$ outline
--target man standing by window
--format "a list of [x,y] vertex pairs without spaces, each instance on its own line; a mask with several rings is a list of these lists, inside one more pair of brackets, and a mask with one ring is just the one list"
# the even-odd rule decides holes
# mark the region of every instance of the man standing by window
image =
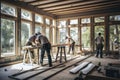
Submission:
[[103,56],[103,51],[102,53],[103,49],[103,44],[104,40],[102,36],[101,37],[101,33],[98,33],[98,35],[95,39],[96,44],[96,48],[97,52],[96,56],[97,58],[99,54],[101,59]]

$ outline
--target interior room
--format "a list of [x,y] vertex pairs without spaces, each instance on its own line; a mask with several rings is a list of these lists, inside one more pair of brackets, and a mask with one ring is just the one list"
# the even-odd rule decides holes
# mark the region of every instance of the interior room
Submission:
[[0,80],[120,80],[120,0],[1,0],[1,17],[0,24],[1,22],[0,31]]

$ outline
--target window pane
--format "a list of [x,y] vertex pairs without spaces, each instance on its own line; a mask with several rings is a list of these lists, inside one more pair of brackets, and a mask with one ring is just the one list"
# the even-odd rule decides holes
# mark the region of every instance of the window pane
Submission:
[[16,16],[16,9],[13,7],[2,3],[1,6],[1,13],[6,14],[13,16]]
[[59,21],[59,27],[66,27],[66,21]]
[[78,28],[76,27],[72,27],[74,28],[70,28],[70,35],[72,38],[76,43],[74,44],[79,44],[78,37]]
[[[105,30],[104,32],[104,26],[95,26],[95,36],[94,40],[98,35],[98,33],[101,33],[101,37],[102,35],[105,40],[104,35]],[[94,43],[94,45],[95,45],[95,44]],[[103,49],[104,49],[104,48],[103,47]]]
[[70,24],[78,24],[78,19],[73,19],[75,20],[70,20]]
[[90,23],[90,18],[83,18],[82,20],[81,18],[81,23]]
[[104,19],[106,18],[102,17],[96,17],[95,19],[95,23],[100,22],[104,22]]
[[53,26],[55,26],[55,20],[52,21]]
[[43,17],[39,15],[35,14],[35,22],[38,22],[43,23]]
[[15,21],[6,19],[1,19],[1,55],[2,57],[6,56],[10,56],[11,54],[15,54]]
[[100,33],[102,34],[100,35],[104,37],[104,26],[95,26],[95,37],[97,37],[99,32]]
[[29,20],[32,20],[32,14],[28,11],[22,9],[21,12],[21,18]]
[[26,42],[30,36],[30,24],[25,22],[22,22],[21,27],[21,46],[23,47],[26,43]]
[[50,25],[50,20],[46,18],[45,20],[47,25]]
[[35,25],[35,33],[40,32],[42,33],[42,26],[39,25]]
[[82,40],[82,48],[85,49],[90,49],[90,27],[82,27],[81,30],[82,36],[81,34],[82,38],[81,36]]
[[110,21],[120,21],[120,15],[116,15],[114,16],[110,16]]
[[115,39],[118,38],[119,40],[118,42],[120,42],[120,30],[120,25],[111,25],[110,28],[110,40],[109,38],[110,42],[109,45],[110,43],[110,50],[114,51],[118,50],[118,48],[117,50],[114,44],[113,44]]
[[67,33],[66,28],[60,28],[59,31],[60,31],[59,36],[60,34],[60,41],[58,41],[62,44],[63,43],[64,44],[65,43],[66,31]]
[[46,31],[46,35],[49,40],[49,28],[47,26]]

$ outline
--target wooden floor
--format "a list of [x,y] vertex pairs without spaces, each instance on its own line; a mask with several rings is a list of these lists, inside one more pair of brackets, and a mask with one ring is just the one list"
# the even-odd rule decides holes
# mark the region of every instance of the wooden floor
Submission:
[[[25,64],[23,65],[22,63],[16,64],[9,66],[0,68],[0,80],[13,80],[12,78],[17,79],[28,80],[74,80],[79,74],[80,73],[74,74],[69,73],[69,70],[73,68],[77,65],[83,62],[88,61],[86,62],[91,62],[96,65],[97,65],[100,61],[103,67],[102,72],[103,73],[98,73],[97,70],[91,70],[93,71],[89,73],[89,75],[101,77],[106,77],[104,73],[105,72],[104,70],[104,66],[105,66],[109,63],[120,63],[120,60],[108,57],[105,57],[105,56],[102,58],[97,58],[94,56],[87,55],[85,56],[75,55],[77,56],[67,57],[67,61],[66,63],[63,59],[63,63],[61,64],[58,62],[60,61],[54,62],[54,58],[53,61],[53,67],[48,67],[48,65],[41,66],[36,64],[30,65],[32,64]],[[46,58],[44,61],[45,65],[47,62]],[[8,77],[12,77],[10,78]]]

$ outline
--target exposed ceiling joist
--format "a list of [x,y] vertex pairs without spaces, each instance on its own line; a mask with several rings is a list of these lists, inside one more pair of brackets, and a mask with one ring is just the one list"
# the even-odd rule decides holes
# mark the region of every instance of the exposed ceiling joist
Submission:
[[[19,6],[24,6],[25,8],[28,4],[28,6],[33,6],[31,7],[36,9],[35,10],[40,12],[41,10],[42,14],[46,13],[47,15],[52,14],[52,17],[54,14],[57,18],[57,16],[72,15],[81,14],[90,12],[91,13],[98,13],[98,12],[95,11],[99,11],[99,13],[103,13],[104,13],[104,10],[106,10],[106,13],[108,9],[108,12],[111,11],[110,9],[112,9],[120,12],[120,9],[118,8],[120,4],[120,0],[12,0],[18,2],[19,2],[19,1],[26,4],[27,5],[18,5],[18,3],[15,3]],[[6,1],[8,0],[4,0]]]
[[[74,7],[61,9],[55,10],[50,10],[49,12],[53,13],[56,12],[66,11],[77,10],[82,9],[91,8],[91,9],[95,7],[98,7],[99,9],[99,6],[107,7],[109,5],[110,6],[117,5],[118,6],[120,4],[115,4],[119,2],[118,1],[114,1],[116,2],[110,2],[102,3],[91,5],[85,6],[87,5],[82,6],[78,6]],[[110,5],[108,4],[112,4]],[[43,10],[44,10],[44,9],[43,8]]]

